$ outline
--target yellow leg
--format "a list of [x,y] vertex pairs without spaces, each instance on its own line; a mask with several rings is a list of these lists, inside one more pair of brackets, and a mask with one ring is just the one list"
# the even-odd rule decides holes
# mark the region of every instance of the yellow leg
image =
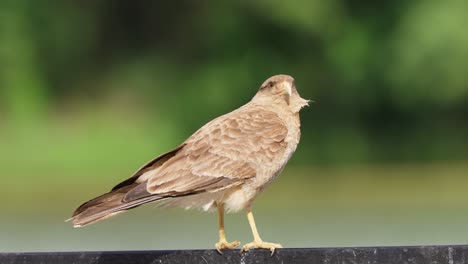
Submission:
[[243,246],[241,252],[251,250],[249,249],[254,248],[269,249],[273,255],[276,248],[282,248],[282,245],[278,244],[265,242],[261,239],[257,229],[253,215],[253,214],[250,207],[246,207],[247,217],[251,228],[254,239],[254,241],[246,244]]
[[217,250],[220,254],[222,254],[221,250],[224,249],[232,249],[237,247],[241,244],[240,243],[239,241],[227,242],[225,233],[224,222],[224,205],[222,204],[217,204],[218,212],[219,235],[219,242],[215,244],[215,246]]

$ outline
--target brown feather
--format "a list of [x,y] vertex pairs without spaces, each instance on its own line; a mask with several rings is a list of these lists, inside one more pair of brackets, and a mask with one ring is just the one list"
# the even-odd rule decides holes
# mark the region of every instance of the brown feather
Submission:
[[202,185],[212,188],[208,183],[214,178],[221,177],[223,185],[237,185],[256,175],[255,163],[270,161],[285,150],[286,145],[284,141],[288,131],[277,115],[269,111],[258,111],[254,109],[242,109],[217,118],[200,129],[184,142],[185,147],[173,157],[156,170],[158,171],[148,178],[148,191],[154,194],[160,194],[172,190],[183,193],[193,189],[197,189]]
[[[139,176],[149,170],[156,168],[175,155],[178,151],[184,147],[183,143],[182,145],[171,151],[160,155],[143,166],[138,170],[128,179],[120,183],[114,187],[112,189],[109,193],[104,194],[84,203],[75,210],[71,219],[76,227],[86,225],[108,217],[102,217],[103,212],[110,212],[114,215],[116,211],[123,210],[123,208],[129,209],[127,204],[123,200],[127,193],[134,189],[141,189],[140,184],[135,183]],[[141,205],[135,202],[132,208]],[[149,195],[139,195],[146,198]],[[131,200],[135,201],[136,199]]]
[[181,149],[186,145],[183,144],[173,150],[163,154],[155,158],[147,163],[135,172],[131,177],[124,181],[113,187],[112,191],[116,190],[124,186],[134,183],[139,176],[146,172],[156,168],[160,166],[165,162],[171,158]]

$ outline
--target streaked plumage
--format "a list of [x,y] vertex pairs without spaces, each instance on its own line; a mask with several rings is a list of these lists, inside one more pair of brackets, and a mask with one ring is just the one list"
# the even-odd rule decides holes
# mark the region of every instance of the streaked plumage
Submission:
[[114,187],[110,192],[95,198],[83,204],[73,213],[72,219],[74,226],[84,226],[132,208],[151,202],[158,202],[162,206],[180,206],[186,208],[199,208],[206,210],[223,208],[233,212],[249,208],[255,197],[280,173],[295,150],[300,138],[299,110],[309,102],[298,95],[293,78],[287,75],[276,75],[265,81],[253,99],[248,103],[236,110],[217,118],[206,124],[175,149],[159,156],[142,167],[131,177]]

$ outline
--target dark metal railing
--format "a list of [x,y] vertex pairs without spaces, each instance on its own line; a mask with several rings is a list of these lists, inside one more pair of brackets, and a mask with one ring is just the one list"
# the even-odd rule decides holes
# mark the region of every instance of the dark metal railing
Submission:
[[426,264],[447,264],[468,263],[468,245],[452,245],[442,246],[406,246],[384,247],[356,247],[334,248],[314,248],[278,249],[273,256],[266,250],[253,250],[241,254],[238,250],[225,250],[223,256],[215,250],[166,250],[144,251],[63,252],[10,253],[0,253],[0,264],[13,264],[45,263],[104,264],[137,263],[234,263],[321,263],[333,264],[354,263],[386,264],[397,263]]

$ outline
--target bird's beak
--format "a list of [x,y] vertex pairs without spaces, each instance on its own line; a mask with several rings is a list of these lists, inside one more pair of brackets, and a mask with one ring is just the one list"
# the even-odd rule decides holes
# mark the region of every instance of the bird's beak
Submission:
[[290,83],[288,82],[284,82],[283,85],[284,89],[288,95],[289,96],[293,95],[292,94],[292,88]]

